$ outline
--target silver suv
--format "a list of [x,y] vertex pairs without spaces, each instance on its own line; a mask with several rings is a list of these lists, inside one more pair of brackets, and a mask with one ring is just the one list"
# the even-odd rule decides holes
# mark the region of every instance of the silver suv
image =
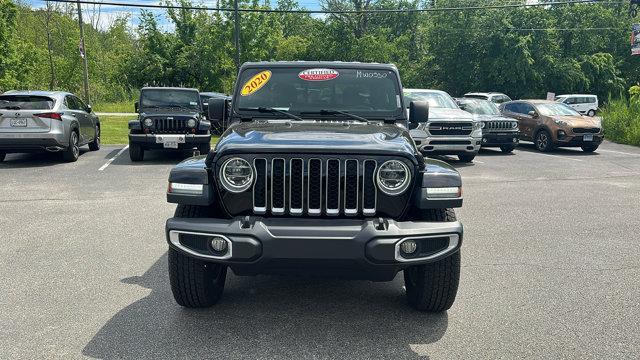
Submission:
[[92,111],[91,107],[87,105],[75,95],[63,92],[29,91],[11,91],[0,95],[0,161],[4,160],[7,153],[56,152],[61,153],[65,161],[74,162],[79,158],[79,146],[88,145],[92,152],[100,149],[100,124],[99,119]]

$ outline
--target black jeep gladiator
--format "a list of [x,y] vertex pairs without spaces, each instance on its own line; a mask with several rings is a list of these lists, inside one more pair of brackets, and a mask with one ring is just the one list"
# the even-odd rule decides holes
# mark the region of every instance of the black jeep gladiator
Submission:
[[132,161],[143,161],[145,150],[158,149],[166,149],[189,150],[196,148],[201,153],[209,153],[211,136],[210,131],[211,124],[205,117],[203,112],[198,89],[151,87],[141,89],[140,100],[134,105],[138,114],[138,119],[129,121],[129,153]]
[[[172,291],[177,304],[187,307],[206,307],[215,304],[221,297],[228,267],[237,275],[278,274],[302,274],[382,281],[392,281],[399,271],[403,271],[409,305],[419,310],[437,312],[452,307],[458,288],[463,227],[457,220],[453,208],[462,206],[461,179],[456,170],[444,162],[422,157],[406,129],[394,123],[407,121],[399,74],[394,65],[332,62],[246,62],[241,68],[232,101],[230,125],[212,151],[205,156],[194,157],[179,164],[170,172],[167,201],[178,204],[174,217],[166,222],[166,236],[169,246],[169,272]],[[428,118],[427,102],[415,102],[409,105],[409,122],[426,122]],[[209,119],[220,122],[226,112],[224,99],[210,99]]]

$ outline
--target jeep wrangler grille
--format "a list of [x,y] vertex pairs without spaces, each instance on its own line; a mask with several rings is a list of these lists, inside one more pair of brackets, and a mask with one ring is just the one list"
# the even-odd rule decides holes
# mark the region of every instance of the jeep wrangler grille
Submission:
[[513,128],[512,123],[513,125],[513,121],[487,121],[485,129],[493,131],[498,130],[496,131],[507,130],[515,130],[518,128]]
[[253,213],[262,214],[269,212],[274,215],[300,215],[305,214],[314,216],[323,215],[336,216],[341,215],[354,216],[358,215],[371,216],[376,213],[377,197],[377,190],[375,180],[375,174],[378,163],[374,160],[315,158],[304,159],[298,158],[285,159],[281,158],[255,158],[253,161],[256,177],[253,189]]
[[174,134],[172,133],[180,134],[188,132],[187,120],[183,119],[165,118],[155,118],[154,123],[155,133]]

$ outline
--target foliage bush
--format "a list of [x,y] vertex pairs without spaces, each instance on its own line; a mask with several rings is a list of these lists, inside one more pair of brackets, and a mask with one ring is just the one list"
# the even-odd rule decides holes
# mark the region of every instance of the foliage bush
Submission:
[[628,102],[625,97],[615,100],[610,100],[604,108],[601,113],[606,138],[615,142],[633,145],[640,146],[640,86],[633,86],[629,91],[631,97]]

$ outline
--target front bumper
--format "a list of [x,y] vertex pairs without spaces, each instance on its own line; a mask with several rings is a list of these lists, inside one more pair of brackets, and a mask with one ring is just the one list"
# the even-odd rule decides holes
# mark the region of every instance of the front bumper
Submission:
[[463,153],[477,153],[481,146],[481,138],[477,137],[467,136],[430,136],[432,137],[413,139],[423,154],[434,154],[453,155]]
[[63,150],[68,147],[68,139],[66,139],[63,131],[55,131],[45,132],[47,133],[0,133],[0,151],[8,153],[44,152],[43,151],[55,152]]
[[519,141],[519,132],[503,132],[499,133],[487,133],[483,134],[482,143],[482,147],[488,147],[506,145],[518,145]]
[[129,134],[129,144],[133,143],[142,145],[146,149],[163,149],[164,147],[163,143],[157,143],[157,137],[161,137],[167,135],[185,135],[185,142],[178,144],[178,149],[191,149],[193,144],[198,144],[209,143],[211,140],[211,133],[205,134]]
[[[557,139],[556,146],[563,147],[567,147],[589,145],[597,145],[601,144],[604,138],[604,134],[574,134],[566,135],[556,134]],[[592,141],[584,141],[585,135],[592,135]]]
[[[365,219],[320,219],[237,217],[233,219],[196,218],[170,218],[166,224],[166,235],[169,245],[189,256],[213,262],[229,265],[237,275],[276,274],[303,274],[383,281],[388,281],[394,278],[397,272],[411,265],[433,262],[459,251],[462,242],[463,228],[460,222],[397,222],[393,220]],[[402,242],[408,240],[418,241],[419,257],[404,257],[399,249]],[[228,243],[228,250],[225,254],[216,253],[210,248],[209,241],[212,236],[220,236]]]

